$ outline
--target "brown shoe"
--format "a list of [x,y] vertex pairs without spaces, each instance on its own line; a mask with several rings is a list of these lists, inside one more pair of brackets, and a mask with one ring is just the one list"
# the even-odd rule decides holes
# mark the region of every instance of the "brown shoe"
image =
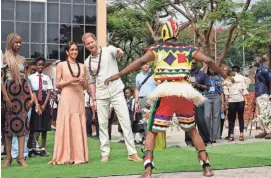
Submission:
[[129,155],[128,158],[129,161],[142,162],[143,162],[143,158],[142,160],[137,154],[131,154],[133,155]]
[[255,136],[255,138],[265,138],[266,135],[268,135],[264,132],[265,133],[261,133]]
[[108,162],[109,162],[109,157],[107,156],[102,156],[101,162],[105,163]]
[[268,134],[263,138],[267,139],[271,139],[271,133],[269,134]]

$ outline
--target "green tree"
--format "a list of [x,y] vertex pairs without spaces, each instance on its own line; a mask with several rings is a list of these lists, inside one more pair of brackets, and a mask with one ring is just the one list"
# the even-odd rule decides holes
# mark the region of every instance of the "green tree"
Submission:
[[[109,43],[115,46],[122,48],[124,51],[124,56],[120,60],[119,65],[121,70],[130,63],[136,58],[144,54],[145,47],[153,43],[153,39],[148,34],[148,30],[145,24],[145,20],[149,18],[142,12],[135,9],[131,9],[126,6],[120,2],[116,2],[110,5],[107,9],[108,16],[107,20],[107,24]],[[136,73],[131,73],[124,76],[122,79],[125,85],[131,87],[135,86],[135,77]]]
[[269,40],[268,35],[268,28],[270,28],[271,24],[271,1],[269,0],[262,0],[253,5],[247,16],[244,21],[242,30],[244,35],[245,35],[245,39],[243,43],[240,45],[242,45],[250,51],[256,54],[260,54],[262,55],[267,53],[267,45]]
[[[182,16],[186,19],[181,24],[181,29],[189,33],[181,33],[180,36],[183,42],[193,44],[194,42],[208,55],[214,57],[215,45],[217,43],[214,38],[214,25],[216,21],[222,24],[224,28],[224,38],[220,42],[222,49],[216,53],[219,64],[222,64],[229,50],[231,45],[241,32],[240,28],[248,10],[251,0],[247,0],[243,3],[236,2],[232,0],[166,0],[128,0],[124,1],[116,0],[108,6],[108,23],[109,43],[119,47],[123,48],[126,54],[123,58],[120,64],[121,68],[131,62],[131,61],[144,53],[144,48],[155,42],[161,41],[160,34],[160,28],[164,21],[162,20],[170,17],[177,19]],[[129,84],[132,79],[134,74],[130,74],[125,80]]]

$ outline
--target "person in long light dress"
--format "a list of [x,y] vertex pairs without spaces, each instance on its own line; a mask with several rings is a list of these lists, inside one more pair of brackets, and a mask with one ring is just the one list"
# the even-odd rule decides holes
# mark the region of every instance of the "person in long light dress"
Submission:
[[51,160],[48,164],[80,164],[88,162],[88,147],[87,143],[86,122],[84,99],[84,92],[87,88],[86,75],[86,68],[84,64],[79,64],[76,60],[78,53],[78,45],[72,42],[70,42],[66,45],[65,49],[67,56],[67,60],[58,64],[56,71],[56,87],[62,90],[58,108],[54,149],[52,162]]

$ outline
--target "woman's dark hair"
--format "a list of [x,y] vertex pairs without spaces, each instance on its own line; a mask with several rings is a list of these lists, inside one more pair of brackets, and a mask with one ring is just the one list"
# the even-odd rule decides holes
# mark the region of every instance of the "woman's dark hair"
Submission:
[[[77,43],[74,42],[71,42],[72,41],[68,42],[65,46],[64,50],[65,50],[65,52],[70,50],[69,50],[71,48],[72,45],[76,45],[78,49],[78,46]],[[68,56],[66,55],[66,60]],[[66,54],[66,53],[65,53]]]
[[[207,70],[207,75],[210,76],[211,74],[209,66]],[[214,75],[218,75],[215,71],[214,74]]]
[[240,67],[238,66],[233,66],[232,69],[232,71],[234,71],[238,73],[240,72]]
[[36,58],[34,62],[34,63],[36,66],[39,61],[43,61],[45,64],[46,59],[42,56],[41,56],[37,58]]

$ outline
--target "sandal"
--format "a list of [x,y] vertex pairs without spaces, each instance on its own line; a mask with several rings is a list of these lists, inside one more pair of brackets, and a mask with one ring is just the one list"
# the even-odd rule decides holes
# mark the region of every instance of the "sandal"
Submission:
[[239,141],[244,141],[244,136],[240,136]]
[[234,137],[230,136],[228,139],[228,142],[230,142],[234,141]]

